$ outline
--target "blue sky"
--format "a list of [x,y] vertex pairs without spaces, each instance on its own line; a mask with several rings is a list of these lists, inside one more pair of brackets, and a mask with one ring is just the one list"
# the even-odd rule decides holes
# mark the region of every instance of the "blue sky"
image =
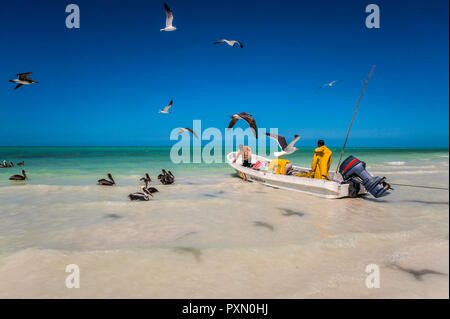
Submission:
[[[428,147],[448,147],[449,85],[448,1],[345,1],[188,0],[168,0],[174,14],[175,32],[160,32],[165,20],[163,1],[104,1],[100,0],[38,1],[3,1],[0,13],[1,60],[0,145],[173,145],[168,136],[172,129],[179,126],[190,127],[193,119],[201,119],[203,127],[226,128],[231,113],[244,112],[253,113],[259,127],[277,127],[280,134],[289,137],[296,133],[303,137],[298,146],[313,146],[318,138],[324,138],[329,145],[341,146],[365,79],[372,65],[377,66],[369,83],[350,136],[349,146]],[[365,28],[365,7],[370,3],[377,3],[381,10],[381,29]],[[65,28],[65,6],[70,3],[78,4],[81,11],[81,29]],[[32,78],[41,83],[13,90],[14,84],[9,82],[18,72],[33,72]],[[222,38],[241,40],[246,45],[243,49],[212,45],[214,41]],[[157,113],[170,99],[174,100],[173,113],[166,117]],[[333,88],[317,89],[323,83],[338,79],[343,81]]]

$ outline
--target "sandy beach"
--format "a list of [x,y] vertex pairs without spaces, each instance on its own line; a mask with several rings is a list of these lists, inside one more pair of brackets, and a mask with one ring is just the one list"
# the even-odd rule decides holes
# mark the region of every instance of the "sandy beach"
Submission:
[[[136,165],[120,171],[115,177],[119,186],[112,188],[103,188],[95,185],[95,173],[81,175],[64,169],[73,151],[53,160],[59,176],[53,184],[50,173],[28,158],[30,181],[26,184],[4,182],[6,171],[0,171],[3,183],[0,188],[0,298],[449,298],[448,192],[415,188],[397,187],[389,196],[381,198],[326,200],[303,194],[274,189],[255,183],[245,183],[224,164],[210,170],[187,165],[174,168],[176,183],[172,185],[153,184],[160,191],[151,202],[130,202],[126,196],[137,189],[139,175],[133,173],[147,167],[150,172],[155,172],[158,161],[141,162],[136,158],[125,158]],[[370,162],[368,169],[373,173],[388,177],[391,182],[448,187],[448,151],[394,153],[389,160],[380,160],[379,151],[369,156],[361,149],[360,154]],[[65,287],[66,267],[71,263],[80,267],[80,289],[69,289]],[[366,267],[371,263],[380,267],[380,289],[366,288]],[[81,169],[96,171],[94,160],[85,154]],[[110,157],[110,169],[122,165]],[[306,162],[307,156],[300,154],[296,161]],[[128,169],[132,174],[124,174]]]

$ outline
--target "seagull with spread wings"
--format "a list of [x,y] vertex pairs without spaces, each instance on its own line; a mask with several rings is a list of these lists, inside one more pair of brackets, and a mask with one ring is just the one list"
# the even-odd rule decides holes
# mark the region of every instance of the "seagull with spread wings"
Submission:
[[319,89],[326,87],[332,87],[337,83],[343,81],[341,80],[337,80],[327,83],[323,84],[320,88],[319,86]]
[[180,128],[179,133],[178,131],[178,135],[180,135],[185,132],[189,132],[193,134],[194,137],[198,138],[197,134],[191,129],[189,128]]
[[228,129],[231,129],[236,123],[239,119],[242,119],[247,122],[250,127],[252,130],[256,138],[258,138],[257,127],[256,122],[253,117],[248,113],[242,112],[230,116],[231,118],[231,120],[229,124]]
[[214,44],[225,43],[226,43],[230,46],[233,47],[237,44],[240,48],[243,48],[243,44],[239,41],[233,40],[221,39],[223,40],[220,40],[216,42],[214,42]]
[[298,148],[294,147],[294,144],[300,139],[300,135],[295,135],[293,140],[292,140],[290,144],[287,144],[285,137],[279,135],[267,133],[265,133],[267,136],[273,139],[278,143],[282,150],[281,152],[274,152],[275,157],[282,157],[280,156],[291,154],[298,150]]
[[160,29],[160,31],[173,31],[177,28],[172,25],[173,19],[173,14],[166,2],[164,2],[164,6],[166,13],[166,24],[165,28]]
[[173,100],[171,100],[167,106],[162,110],[159,110],[159,113],[168,114],[169,112],[169,110],[173,103]]
[[9,81],[14,83],[18,83],[15,89],[17,89],[23,85],[29,85],[34,83],[38,83],[38,82],[31,79],[28,77],[33,73],[29,72],[26,72],[28,73],[23,73],[17,74],[18,79],[10,80]]

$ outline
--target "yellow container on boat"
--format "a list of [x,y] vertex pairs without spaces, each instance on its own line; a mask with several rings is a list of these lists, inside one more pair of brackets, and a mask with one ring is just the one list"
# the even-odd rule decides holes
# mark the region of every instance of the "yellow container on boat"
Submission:
[[269,165],[268,172],[272,172],[273,169],[274,171],[274,173],[277,174],[283,175],[285,174],[286,164],[290,163],[290,161],[285,159],[275,159],[271,161]]

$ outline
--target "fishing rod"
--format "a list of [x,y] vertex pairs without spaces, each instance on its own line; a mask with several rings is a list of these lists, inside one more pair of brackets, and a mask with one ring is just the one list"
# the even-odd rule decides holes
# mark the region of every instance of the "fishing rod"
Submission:
[[389,183],[390,185],[401,186],[409,187],[424,188],[432,189],[443,190],[449,190],[449,188],[437,187],[430,186],[418,185],[402,184],[393,183]]
[[375,67],[375,65],[374,65],[371,70],[369,75],[367,78],[365,83],[361,94],[356,107],[352,120],[348,129],[348,130],[344,144],[341,152],[339,160],[334,176],[336,176],[339,168],[346,145],[350,132],[351,128],[353,123],[358,109],[363,95],[368,82],[371,77]]

